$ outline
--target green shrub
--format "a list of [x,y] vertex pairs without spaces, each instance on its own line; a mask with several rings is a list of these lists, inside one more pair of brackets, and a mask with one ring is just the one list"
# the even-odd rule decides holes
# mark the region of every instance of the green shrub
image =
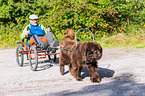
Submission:
[[[46,27],[51,26],[54,31],[58,37],[61,42],[62,37],[65,33],[65,29],[69,28],[73,29],[75,33],[79,28],[87,28],[91,30],[94,34],[96,39],[105,36],[110,36],[113,34],[124,32],[128,34],[135,32],[138,28],[138,30],[144,25],[145,15],[145,3],[141,0],[87,0],[35,0],[1,0],[0,3],[0,24],[1,28],[0,33],[0,43],[1,47],[14,47],[16,46],[15,42],[20,39],[20,35],[22,31],[27,24],[29,24],[29,20],[28,18],[30,14],[35,14],[39,16],[39,23],[43,24]],[[82,34],[78,37],[83,40],[81,41],[85,41],[86,35],[82,31]],[[90,36],[87,40],[91,40]],[[133,25],[133,28],[129,27]]]

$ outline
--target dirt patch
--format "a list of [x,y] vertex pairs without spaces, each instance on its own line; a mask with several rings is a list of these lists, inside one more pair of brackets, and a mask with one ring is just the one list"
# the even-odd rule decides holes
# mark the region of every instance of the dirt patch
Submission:
[[46,62],[42,62],[39,65],[38,71],[31,71],[27,60],[25,62],[24,67],[19,67],[16,62],[15,53],[15,49],[12,49],[0,50],[0,59],[1,57],[0,64],[0,96],[63,96],[67,95],[72,96],[97,96],[95,95],[104,96],[113,96],[111,95],[118,96],[136,96],[144,96],[145,94],[144,89],[145,91],[145,49],[123,48],[104,48],[103,52],[103,56],[101,60],[99,62],[99,68],[100,70],[98,71],[100,75],[101,81],[100,83],[91,83],[87,69],[87,68],[83,69],[82,74],[83,81],[77,81],[69,74],[68,70],[68,66],[66,66],[66,68],[65,75],[61,76],[59,71],[58,58],[56,64],[51,63],[46,61],[49,61],[47,60],[43,60]]

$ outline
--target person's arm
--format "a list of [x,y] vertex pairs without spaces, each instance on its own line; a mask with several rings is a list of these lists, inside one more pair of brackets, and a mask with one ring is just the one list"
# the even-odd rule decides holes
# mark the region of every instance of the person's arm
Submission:
[[42,30],[44,30],[45,34],[48,32],[46,28],[41,24],[42,25],[40,25]]
[[24,39],[28,34],[29,29],[28,31],[28,29],[29,25],[27,25],[20,36],[20,39]]

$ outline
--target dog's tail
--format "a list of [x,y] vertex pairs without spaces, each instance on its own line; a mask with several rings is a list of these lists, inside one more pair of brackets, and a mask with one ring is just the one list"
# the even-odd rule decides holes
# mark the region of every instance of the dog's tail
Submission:
[[74,40],[75,36],[74,31],[71,29],[70,28],[66,29],[67,38],[68,37],[72,40]]

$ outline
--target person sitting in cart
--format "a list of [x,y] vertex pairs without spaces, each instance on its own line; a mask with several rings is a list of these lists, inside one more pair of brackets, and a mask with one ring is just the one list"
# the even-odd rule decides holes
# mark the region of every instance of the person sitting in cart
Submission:
[[[54,40],[52,35],[50,31],[50,29],[48,26],[47,30],[42,24],[38,24],[38,19],[39,19],[37,15],[33,14],[29,16],[30,22],[30,24],[26,26],[21,35],[20,36],[21,39],[23,39],[29,36],[30,41],[28,42],[31,44],[36,44],[36,43],[33,37],[34,36],[35,36],[36,40],[41,48],[45,49],[49,46],[54,47],[59,46],[59,42],[56,38],[56,40]],[[33,33],[33,36],[32,35]]]

